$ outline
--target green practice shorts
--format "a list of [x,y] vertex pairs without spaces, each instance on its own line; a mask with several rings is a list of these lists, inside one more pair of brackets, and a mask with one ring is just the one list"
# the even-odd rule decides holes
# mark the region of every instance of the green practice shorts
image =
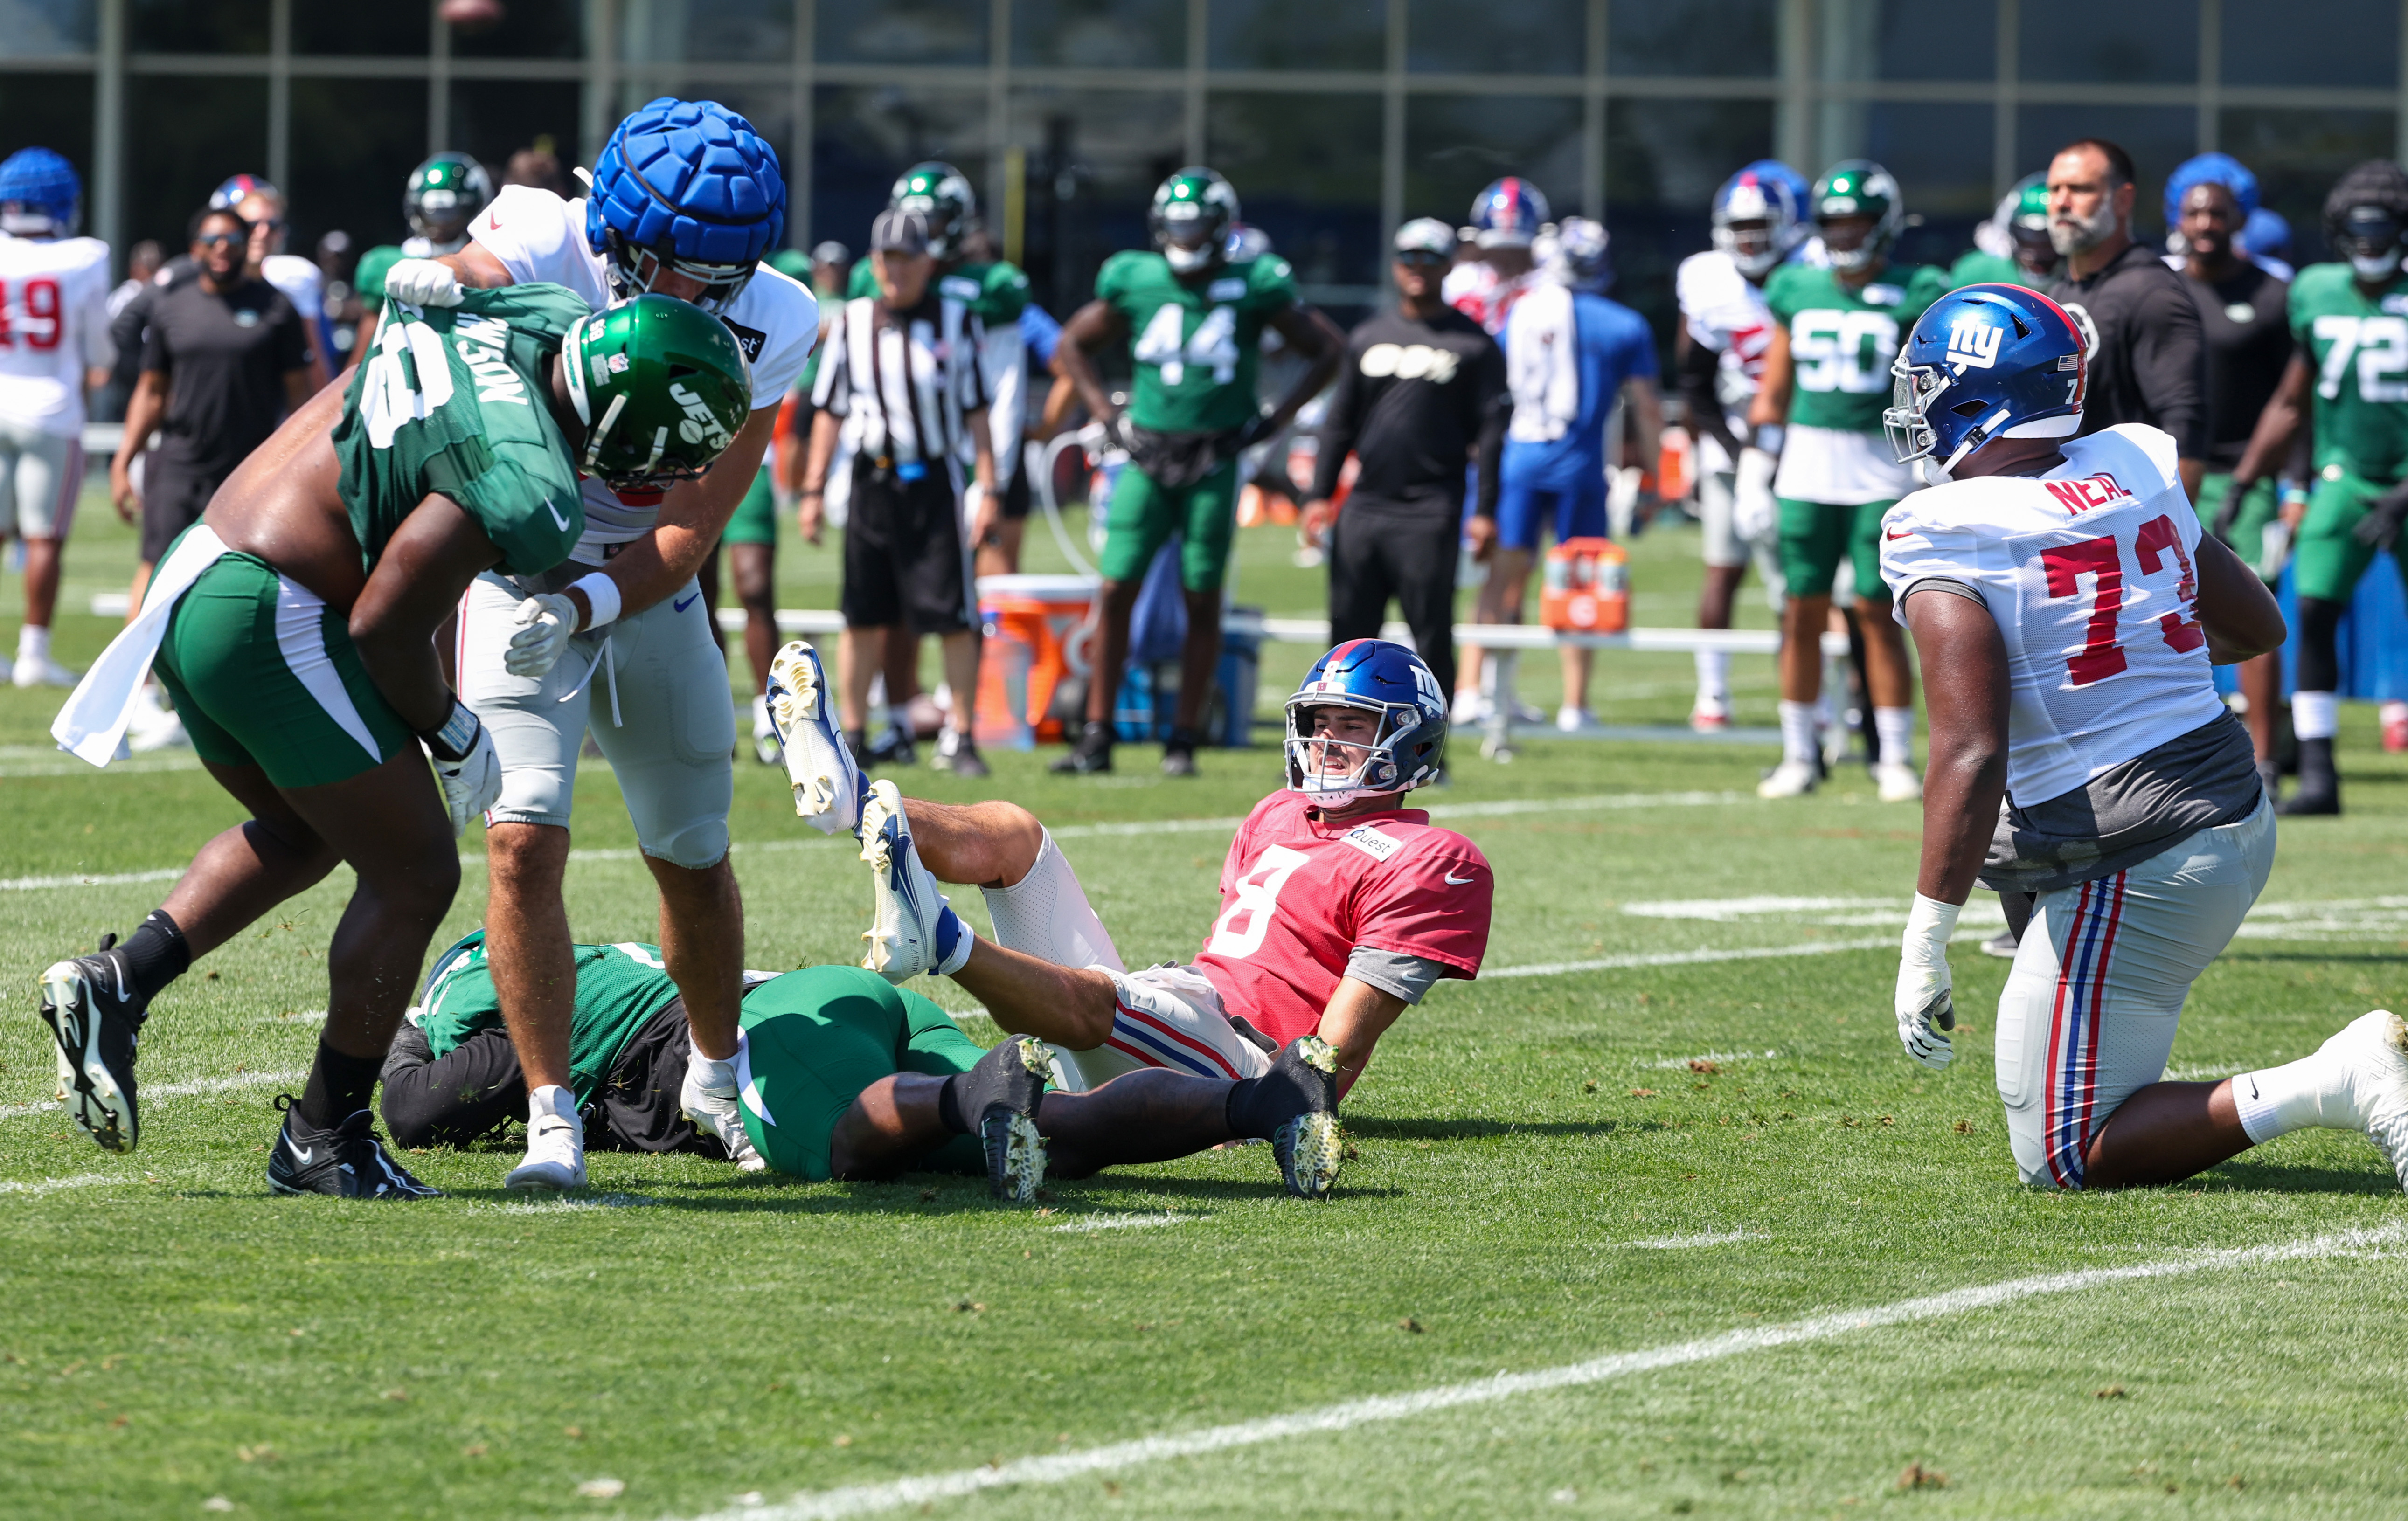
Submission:
[[[2357,539],[2354,531],[2373,498],[2389,489],[2329,465],[2315,484],[2293,549],[2294,586],[2297,595],[2335,603],[2349,602],[2359,579],[2379,551]],[[2401,557],[2403,572],[2408,572],[2408,534],[2394,545],[2394,553]]]
[[[856,1098],[878,1079],[904,1072],[945,1077],[969,1070],[985,1053],[936,1004],[859,967],[824,965],[787,974],[756,987],[741,1001],[740,1026],[746,1034],[749,1075],[738,1102],[744,1125],[760,1154],[779,1172],[814,1181],[829,1179],[833,1130]],[[983,1173],[986,1165],[976,1135],[956,1136],[920,1163],[917,1170]]]
[[1842,559],[1851,560],[1856,596],[1876,598],[1887,596],[1879,573],[1881,519],[1895,500],[1853,505],[1823,504],[1781,497],[1778,502],[1779,555],[1788,596],[1817,597],[1830,594]]
[[752,543],[775,545],[778,538],[777,508],[769,472],[766,467],[761,470],[723,532],[723,543]]
[[1097,568],[1104,578],[1122,583],[1141,580],[1162,545],[1174,531],[1182,533],[1181,580],[1184,590],[1198,592],[1215,590],[1221,586],[1233,534],[1237,491],[1237,461],[1226,462],[1192,487],[1164,488],[1133,465],[1123,469],[1112,486],[1107,522],[1107,537]]
[[[2238,557],[2271,584],[2279,577],[2266,576],[2264,557],[2264,528],[2278,517],[2279,499],[2274,479],[2267,478],[2255,483],[2243,496],[2241,507],[2224,540]],[[2200,515],[2211,523],[2220,511],[2231,479],[2229,474],[2212,474],[2203,477],[2199,499]]]
[[332,784],[370,770],[417,744],[412,732],[369,679],[348,634],[347,618],[253,555],[225,554],[202,572],[171,612],[154,665],[200,758],[212,763],[259,767],[274,786],[284,790]]

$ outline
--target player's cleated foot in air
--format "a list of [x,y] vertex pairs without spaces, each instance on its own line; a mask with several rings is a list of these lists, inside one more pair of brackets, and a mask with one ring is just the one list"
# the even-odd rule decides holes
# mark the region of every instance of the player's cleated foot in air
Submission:
[[318,1193],[365,1200],[415,1200],[443,1197],[440,1191],[422,1183],[393,1159],[374,1131],[372,1112],[360,1109],[332,1130],[320,1130],[304,1123],[290,1095],[280,1095],[275,1103],[286,1116],[265,1173],[272,1190],[284,1196]]
[[874,914],[872,927],[862,935],[868,947],[862,965],[898,985],[924,973],[945,974],[958,969],[970,953],[971,932],[959,921],[914,847],[899,792],[891,781],[873,782],[861,819],[862,858],[874,873]]
[[584,1152],[582,1121],[564,1089],[540,1090],[561,1095],[565,1103],[533,1114],[529,1119],[527,1147],[523,1160],[506,1176],[504,1186],[509,1188],[566,1190],[585,1187],[588,1181]]
[[828,834],[857,829],[867,784],[836,717],[833,691],[816,650],[799,639],[784,646],[771,661],[766,704],[791,784],[797,815]]
[[2389,1010],[2375,1010],[2359,1017],[2324,1043],[2318,1054],[2346,1065],[2351,1111],[2372,1141],[2390,1163],[2402,1188],[2408,1190],[2408,1025]]
[[1228,1118],[1238,1134],[1270,1141],[1288,1192],[1301,1199],[1327,1199],[1341,1168],[1343,1146],[1337,1114],[1336,1049],[1319,1036],[1303,1036],[1282,1049],[1264,1076],[1242,1082],[1242,1093],[1233,1094]]
[[1912,766],[1902,762],[1887,762],[1872,765],[1871,772],[1880,802],[1899,803],[1919,801],[1923,794],[1921,778]]
[[1051,1072],[1051,1055],[1044,1044],[1028,1036],[1010,1036],[988,1052],[970,1071],[949,1080],[958,1116],[982,1141],[993,1196],[1020,1204],[1034,1203],[1044,1178],[1048,1153],[1035,1118]]
[[781,763],[782,752],[774,723],[770,717],[766,694],[754,698],[752,705],[753,747],[757,761],[767,766]]
[[1164,775],[1178,777],[1197,775],[1197,749],[1201,743],[1201,735],[1191,730],[1174,728],[1167,739],[1161,767]]
[[699,1131],[719,1141],[740,1172],[765,1172],[767,1166],[742,1123],[737,1058],[710,1061],[692,1052],[681,1087],[681,1106],[685,1116]]
[[1763,775],[1756,790],[1758,797],[1764,799],[1784,799],[1802,796],[1813,792],[1819,784],[1819,772],[1813,762],[1792,759],[1785,759]]
[[138,1142],[139,1125],[134,1066],[146,1002],[133,987],[128,960],[112,934],[103,936],[98,952],[56,962],[40,976],[40,1014],[54,1034],[61,1093],[69,1116],[103,1148],[119,1152],[133,1151]]
[[1113,737],[1109,724],[1089,722],[1084,727],[1078,741],[1068,754],[1057,758],[1048,766],[1054,774],[1077,775],[1109,774],[1112,769]]

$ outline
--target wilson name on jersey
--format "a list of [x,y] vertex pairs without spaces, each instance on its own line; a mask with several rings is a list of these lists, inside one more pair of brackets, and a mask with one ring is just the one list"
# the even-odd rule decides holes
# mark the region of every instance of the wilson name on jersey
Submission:
[[2097,775],[2216,718],[2223,708],[2214,690],[2205,635],[2198,618],[2195,557],[2202,529],[2179,480],[2174,439],[2155,428],[2127,423],[2061,444],[2065,462],[2038,477],[1986,476],[1923,490],[1901,501],[1883,519],[1882,576],[1900,601],[1919,581],[1954,581],[1981,592],[2005,643],[2012,682],[2007,788],[2013,802],[2027,808],[2082,787]]

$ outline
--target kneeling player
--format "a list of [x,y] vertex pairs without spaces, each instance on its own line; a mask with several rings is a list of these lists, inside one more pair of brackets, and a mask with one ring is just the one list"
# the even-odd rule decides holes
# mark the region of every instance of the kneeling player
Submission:
[[[909,1169],[986,1173],[997,1196],[1029,1202],[1047,1173],[1082,1177],[1109,1165],[1169,1159],[1237,1137],[1268,1140],[1336,1107],[1331,1076],[1298,1059],[1273,1064],[1260,1076],[1233,1082],[1165,1072],[1135,1073],[1087,1092],[1046,1092],[1051,1059],[1038,1041],[1016,1036],[985,1052],[936,1003],[860,967],[817,966],[778,975],[749,972],[741,1005],[740,1109],[758,1159],[746,1163],[812,1180],[886,1177]],[[589,1148],[725,1153],[683,1117],[680,1097],[687,1059],[684,1010],[657,947],[631,943],[576,947],[571,1084]],[[384,1064],[382,1110],[399,1144],[466,1144],[523,1112],[527,1091],[509,1043],[480,931],[439,957],[408,1027],[400,1031]]]
[[[1222,874],[1223,909],[1194,962],[1127,972],[1066,860],[1036,817],[1008,803],[957,807],[900,799],[890,782],[865,788],[827,709],[825,680],[809,646],[792,644],[773,664],[771,704],[802,813],[826,831],[853,826],[876,872],[877,914],[867,964],[897,983],[924,972],[952,976],[1009,1031],[1034,1035],[1056,1047],[1073,1082],[1093,1085],[1149,1068],[1217,1079],[1248,1079],[1297,1060],[1328,1064],[1341,1092],[1360,1075],[1381,1033],[1442,977],[1475,977],[1486,945],[1493,886],[1487,862],[1473,843],[1400,806],[1404,793],[1433,779],[1447,729],[1446,700],[1428,667],[1400,644],[1356,639],[1323,656],[1287,704],[1287,788],[1263,800],[1238,832]],[[1334,1181],[1340,1157],[1334,1120],[1317,1116],[1274,1144],[1292,1190],[1317,1197]],[[937,890],[936,879],[982,887],[1001,944],[982,940],[961,924]]]
[[1885,417],[1900,452],[1935,483],[1885,515],[1881,572],[1915,639],[1928,684],[1931,741],[1921,868],[1894,1003],[1909,1056],[1936,1070],[1951,1060],[1952,1000],[1946,946],[1971,883],[2038,895],[1999,1007],[1996,1067],[2017,1168],[2027,1183],[2054,1187],[2118,1187],[2176,1181],[2288,1130],[2314,1126],[2364,1130],[2408,1184],[2408,1029],[2387,1010],[2364,1015],[2303,1060],[2213,1084],[2160,1081],[2189,987],[2232,936],[2268,879],[2276,830],[2245,730],[2217,702],[2208,670],[2278,647],[2286,627],[2264,583],[2200,526],[2180,483],[2172,436],[2130,424],[2076,439],[2087,376],[2083,335],[2057,304],[2015,286],[1975,285],[1940,298],[1916,323],[1894,367],[1899,403]]

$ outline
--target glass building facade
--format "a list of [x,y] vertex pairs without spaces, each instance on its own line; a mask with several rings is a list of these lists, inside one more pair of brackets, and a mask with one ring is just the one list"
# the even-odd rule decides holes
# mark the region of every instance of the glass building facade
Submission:
[[861,241],[896,173],[921,157],[951,159],[982,188],[987,219],[1054,311],[1074,307],[1110,250],[1142,244],[1149,190],[1182,162],[1213,163],[1295,265],[1310,296],[1347,319],[1378,298],[1383,231],[1416,214],[1460,219],[1478,187],[1505,172],[1531,178],[1561,210],[1600,215],[1614,234],[1624,295],[1664,322],[1671,263],[1706,242],[1706,201],[1742,161],[1775,154],[1807,172],[1860,152],[1892,167],[1921,223],[1908,235],[1907,257],[1953,257],[2004,189],[2076,135],[2111,135],[2131,149],[2143,174],[2140,223],[2154,232],[2163,173],[2186,154],[2218,147],[2252,163],[2314,257],[2322,191],[2350,163],[2398,152],[2403,121],[2403,0],[1961,0],[1945,7],[1906,0],[502,0],[499,21],[473,33],[442,22],[436,0],[0,0],[0,153],[40,141],[78,161],[93,188],[88,227],[120,247],[147,236],[174,244],[208,190],[231,172],[260,171],[290,192],[296,250],[336,226],[365,246],[401,235],[399,189],[410,165],[436,149],[462,149],[497,166],[515,149],[548,140],[570,162],[589,162],[619,114],[661,92],[716,98],[745,113],[781,151],[794,197],[788,241]]

